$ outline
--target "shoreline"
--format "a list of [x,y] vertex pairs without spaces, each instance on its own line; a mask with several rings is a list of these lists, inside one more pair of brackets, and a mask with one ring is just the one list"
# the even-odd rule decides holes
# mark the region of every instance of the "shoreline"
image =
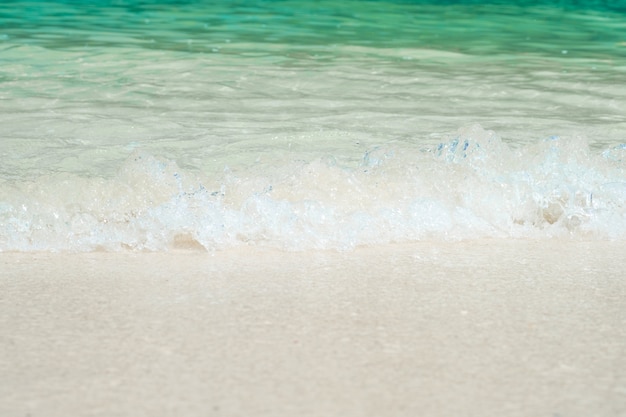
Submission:
[[0,375],[0,414],[13,416],[210,415],[300,416],[305,415],[552,416],[617,416],[626,413],[626,251],[619,242],[484,241],[451,243],[423,243],[360,248],[348,253],[326,252],[287,253],[267,249],[245,248],[216,252],[46,254],[0,253]]

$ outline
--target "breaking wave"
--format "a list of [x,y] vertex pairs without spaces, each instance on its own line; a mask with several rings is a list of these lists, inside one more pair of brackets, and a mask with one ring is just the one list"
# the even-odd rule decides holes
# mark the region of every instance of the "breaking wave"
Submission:
[[176,162],[136,150],[111,178],[83,177],[72,174],[57,174],[30,180],[0,181],[0,251],[163,251],[177,248],[220,249],[244,245],[268,246],[287,250],[327,249],[347,250],[357,246],[428,240],[462,240],[484,238],[615,240],[626,239],[626,144],[592,151],[584,139],[552,137],[514,149],[492,132],[475,125],[460,129],[456,136],[435,146],[418,149],[391,146],[369,149],[358,164],[339,163],[332,155],[308,161],[292,161],[278,166],[264,165],[228,169],[214,178],[190,169],[181,169]]

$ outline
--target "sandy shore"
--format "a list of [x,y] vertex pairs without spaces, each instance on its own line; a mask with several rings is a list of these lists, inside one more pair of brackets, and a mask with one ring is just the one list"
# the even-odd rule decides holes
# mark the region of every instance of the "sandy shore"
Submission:
[[283,253],[254,248],[213,253],[183,252],[164,254],[0,254],[0,415],[21,417],[92,416],[626,416],[626,247],[619,243],[508,242],[403,245],[361,249],[348,253]]

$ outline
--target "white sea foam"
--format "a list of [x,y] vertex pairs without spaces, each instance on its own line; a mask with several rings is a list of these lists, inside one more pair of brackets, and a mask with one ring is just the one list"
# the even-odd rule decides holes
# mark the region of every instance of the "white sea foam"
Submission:
[[260,164],[236,170],[227,170],[215,177],[177,166],[176,162],[135,150],[113,177],[103,178],[63,174],[41,177],[31,181],[4,181],[0,186],[0,251],[60,250],[79,251],[106,250],[164,250],[184,246],[211,250],[241,245],[259,245],[291,250],[320,249],[349,249],[359,245],[426,240],[455,240],[485,238],[558,238],[591,240],[626,239],[626,146],[617,146],[598,152],[591,151],[583,139],[551,137],[529,146],[512,149],[493,132],[474,125],[460,129],[449,141],[417,151],[398,147],[374,148],[365,153],[358,165],[339,164],[334,158],[292,161],[279,165]]

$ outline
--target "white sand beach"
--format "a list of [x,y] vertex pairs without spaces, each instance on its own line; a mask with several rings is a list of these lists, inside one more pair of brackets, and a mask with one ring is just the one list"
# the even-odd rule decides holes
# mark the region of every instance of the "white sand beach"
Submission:
[[507,240],[445,244],[431,243],[364,248],[345,253],[327,252],[288,253],[251,248],[220,252],[45,254],[3,253],[0,257],[0,416],[460,416],[622,416],[626,414],[626,249],[618,243]]

